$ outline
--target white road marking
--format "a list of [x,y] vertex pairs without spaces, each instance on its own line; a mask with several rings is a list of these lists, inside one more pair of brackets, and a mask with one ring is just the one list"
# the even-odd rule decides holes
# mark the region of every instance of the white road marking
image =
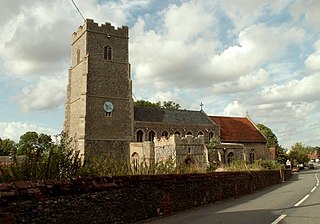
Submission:
[[293,206],[297,207],[298,206],[306,200],[310,195],[307,195],[297,203]]
[[315,191],[314,190],[318,187],[313,187],[313,190],[312,188],[311,193]]
[[286,217],[286,215],[284,214],[280,216],[276,219],[276,220],[271,223],[272,224],[278,224],[282,219]]

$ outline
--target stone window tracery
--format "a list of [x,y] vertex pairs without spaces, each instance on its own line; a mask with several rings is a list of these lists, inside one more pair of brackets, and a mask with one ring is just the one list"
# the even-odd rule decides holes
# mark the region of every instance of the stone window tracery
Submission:
[[143,142],[143,138],[144,134],[142,130],[138,130],[136,133],[136,141],[139,142]]
[[234,161],[234,154],[235,153],[231,152],[227,155],[227,163],[230,164]]
[[106,46],[105,48],[104,46],[104,59],[108,60],[112,60],[112,48],[110,46]]
[[152,130],[151,130],[148,135],[148,141],[154,141],[155,136],[155,132]]
[[177,131],[173,134],[180,136],[181,136],[181,133],[178,131]]
[[249,161],[252,165],[254,163],[255,157],[255,152],[253,148],[250,152],[249,157]]
[[169,133],[166,131],[163,131],[161,135],[162,136],[164,136],[167,140],[169,136]]
[[77,49],[76,59],[76,63],[79,64],[80,62],[80,49]]
[[209,143],[210,141],[213,137],[214,136],[213,132],[209,132]]
[[192,135],[192,133],[193,132],[189,131],[185,134],[188,135]]
[[132,163],[134,171],[138,171],[139,165],[139,154],[135,152],[132,154]]

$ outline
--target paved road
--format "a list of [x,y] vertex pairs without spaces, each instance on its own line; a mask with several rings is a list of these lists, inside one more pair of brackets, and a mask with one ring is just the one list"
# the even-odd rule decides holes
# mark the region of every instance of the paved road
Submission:
[[217,203],[192,210],[187,211],[145,222],[146,223],[161,224],[159,223],[174,224],[186,224],[190,223],[209,224],[270,224],[320,224],[320,202],[319,169],[302,171],[298,174],[294,174],[292,178],[286,183],[272,187],[256,193],[232,200]]

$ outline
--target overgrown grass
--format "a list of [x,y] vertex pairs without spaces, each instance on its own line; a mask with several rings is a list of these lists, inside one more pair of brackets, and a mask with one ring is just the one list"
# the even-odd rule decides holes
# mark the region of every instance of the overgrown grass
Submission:
[[[113,176],[134,175],[150,175],[173,174],[198,173],[211,172],[220,167],[214,164],[210,166],[205,170],[193,165],[180,164],[176,164],[175,159],[171,158],[164,161],[159,161],[154,163],[144,160],[139,164],[134,165],[118,159],[115,155],[110,154],[97,157],[90,160],[90,162],[82,166],[77,153],[73,150],[68,149],[64,146],[52,148],[48,155],[35,156],[34,154],[27,155],[25,159],[18,161],[14,159],[14,162],[8,166],[0,166],[0,182],[7,182],[21,180],[28,180],[61,179],[83,177]],[[260,160],[255,161],[253,164],[248,164],[243,161],[236,161],[229,165],[223,166],[223,170],[228,171],[268,170],[272,170],[283,169],[284,167],[275,161],[269,160]]]
[[246,162],[242,161],[235,161],[231,164],[224,167],[224,170],[229,171],[238,171],[257,170],[279,170],[284,168],[284,165],[280,164],[276,161],[270,160],[266,160],[258,159],[260,160],[256,160],[253,164],[247,164]]

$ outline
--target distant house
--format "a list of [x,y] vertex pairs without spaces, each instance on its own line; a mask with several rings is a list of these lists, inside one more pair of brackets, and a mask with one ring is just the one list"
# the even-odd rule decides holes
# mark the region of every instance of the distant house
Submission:
[[209,116],[220,128],[220,144],[216,145],[216,149],[218,150],[220,157],[222,161],[220,162],[229,163],[235,160],[244,160],[252,164],[256,159],[270,159],[269,152],[267,148],[267,142],[265,137],[248,117],[235,117],[213,116]]
[[319,152],[318,154],[317,151],[314,152],[310,153],[309,152],[308,157],[309,159],[315,161],[319,160],[320,156]]

